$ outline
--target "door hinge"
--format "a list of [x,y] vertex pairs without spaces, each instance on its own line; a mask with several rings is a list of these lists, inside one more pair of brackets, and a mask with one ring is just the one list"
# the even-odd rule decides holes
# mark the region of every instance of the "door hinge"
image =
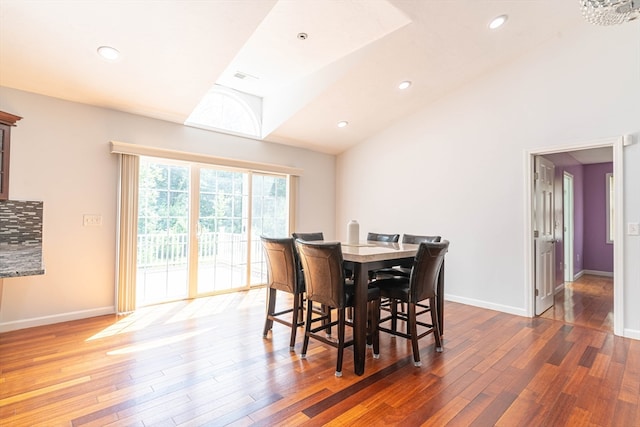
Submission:
[[534,174],[534,180],[538,180],[539,178],[539,174],[540,173],[536,172]]
[[534,231],[534,236],[532,237],[537,238],[539,237],[539,231],[537,230]]
[[537,289],[535,289],[535,296],[537,297],[539,294],[539,290]]

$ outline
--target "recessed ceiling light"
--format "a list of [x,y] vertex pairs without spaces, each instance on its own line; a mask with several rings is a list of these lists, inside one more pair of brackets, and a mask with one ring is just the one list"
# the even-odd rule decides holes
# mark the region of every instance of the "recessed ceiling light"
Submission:
[[412,82],[410,81],[404,81],[400,83],[398,87],[401,91],[402,90],[406,89],[411,86]]
[[98,54],[105,59],[112,61],[118,59],[120,54],[118,50],[112,47],[108,46],[102,46],[97,49]]
[[489,27],[489,28],[493,30],[498,28],[502,26],[506,21],[508,17],[508,15],[500,15],[495,18],[490,22]]
[[297,34],[297,38],[300,40],[306,40],[308,38],[308,34],[303,32],[301,32]]
[[337,125],[339,128],[343,128],[347,126],[348,125],[348,121],[339,121],[337,124]]

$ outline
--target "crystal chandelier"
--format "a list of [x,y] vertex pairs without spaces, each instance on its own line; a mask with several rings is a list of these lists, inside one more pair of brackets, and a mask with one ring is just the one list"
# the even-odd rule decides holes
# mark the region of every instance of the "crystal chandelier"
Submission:
[[640,0],[579,0],[584,17],[589,23],[600,25],[610,25],[619,24],[640,18]]

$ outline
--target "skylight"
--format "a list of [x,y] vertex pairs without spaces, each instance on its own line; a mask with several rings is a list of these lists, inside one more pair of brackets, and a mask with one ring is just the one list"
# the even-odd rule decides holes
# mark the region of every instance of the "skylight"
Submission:
[[236,134],[240,134],[259,138],[261,133],[261,123],[262,99],[258,97],[244,93],[219,85],[215,85],[202,99],[185,122],[186,125]]

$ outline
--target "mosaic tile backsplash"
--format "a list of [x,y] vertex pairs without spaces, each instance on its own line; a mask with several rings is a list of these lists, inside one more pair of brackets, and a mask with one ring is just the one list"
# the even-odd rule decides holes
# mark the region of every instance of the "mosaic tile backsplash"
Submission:
[[42,245],[43,202],[39,201],[21,201],[7,200],[5,201],[0,201],[0,245],[5,244]]

